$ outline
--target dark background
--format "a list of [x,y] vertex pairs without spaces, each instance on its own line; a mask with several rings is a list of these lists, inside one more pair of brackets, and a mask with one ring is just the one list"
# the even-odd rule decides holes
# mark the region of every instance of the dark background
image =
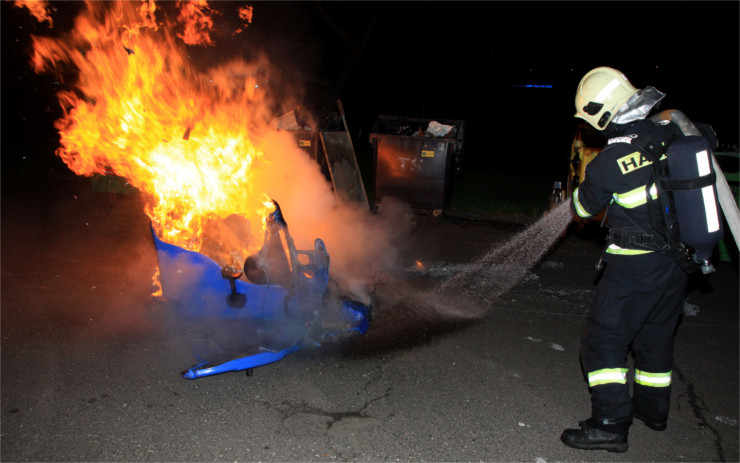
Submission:
[[[622,70],[637,88],[651,85],[668,94],[660,108],[681,110],[693,120],[712,124],[724,149],[738,146],[739,2],[305,2],[210,2],[216,11],[215,48],[189,47],[194,62],[207,66],[223,58],[238,56],[248,59],[263,50],[276,68],[272,84],[302,88],[300,106],[314,113],[338,111],[336,101],[341,98],[359,159],[372,155],[367,137],[378,115],[465,120],[465,153],[463,170],[507,172],[552,178],[554,173],[565,172],[575,127],[573,97],[580,78],[591,68],[606,65]],[[80,3],[52,1],[54,30],[36,22],[27,11],[2,1],[2,167],[4,173],[64,175],[64,166],[51,154],[57,142],[53,122],[60,114],[54,93],[65,85],[51,75],[36,75],[28,64],[29,33],[48,35],[69,28]],[[236,9],[248,3],[254,7],[253,23],[240,35],[229,35],[237,27]],[[161,9],[166,13],[174,4],[162,2]],[[519,85],[546,85],[552,88],[526,88]]]

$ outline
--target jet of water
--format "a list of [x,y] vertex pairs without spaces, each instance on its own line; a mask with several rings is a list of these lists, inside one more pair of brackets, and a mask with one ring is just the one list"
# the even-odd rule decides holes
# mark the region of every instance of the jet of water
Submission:
[[538,220],[505,242],[493,247],[489,252],[466,269],[447,280],[436,289],[437,294],[454,293],[467,299],[474,299],[484,302],[493,302],[514,287],[543,257],[551,248],[572,220],[569,202],[564,200]]

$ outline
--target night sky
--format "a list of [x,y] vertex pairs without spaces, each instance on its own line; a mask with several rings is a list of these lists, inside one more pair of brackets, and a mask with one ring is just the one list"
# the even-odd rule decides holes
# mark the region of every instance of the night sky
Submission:
[[[254,21],[241,35],[221,37],[214,49],[193,51],[193,57],[207,65],[221,57],[247,57],[264,50],[280,73],[280,80],[302,88],[302,106],[315,112],[336,111],[336,100],[341,98],[359,157],[369,149],[367,136],[378,115],[465,120],[466,166],[495,170],[539,167],[538,171],[551,176],[553,168],[565,171],[575,126],[573,102],[577,82],[589,69],[604,65],[622,70],[637,88],[651,85],[668,94],[660,109],[679,109],[694,121],[712,124],[722,145],[738,145],[740,41],[740,2],[365,2],[208,2],[221,13],[218,23],[225,31],[236,6],[254,5]],[[2,174],[48,168],[57,164],[47,146],[54,145],[53,121],[58,114],[54,94],[61,85],[49,76],[35,76],[27,62],[28,33],[54,33],[34,21],[27,12],[2,1]],[[70,28],[76,3],[55,3],[55,29]],[[523,85],[538,85],[552,88],[530,88]]]

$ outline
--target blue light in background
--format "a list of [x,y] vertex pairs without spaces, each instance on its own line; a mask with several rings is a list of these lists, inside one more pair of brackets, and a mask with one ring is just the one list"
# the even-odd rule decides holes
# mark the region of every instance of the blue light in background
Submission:
[[512,87],[519,88],[553,88],[553,86],[548,84],[544,84],[540,85],[536,84],[516,84]]

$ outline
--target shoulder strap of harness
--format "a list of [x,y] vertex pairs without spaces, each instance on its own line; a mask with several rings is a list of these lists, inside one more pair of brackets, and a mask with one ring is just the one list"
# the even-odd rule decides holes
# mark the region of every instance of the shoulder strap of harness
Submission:
[[[666,188],[665,181],[669,175],[667,163],[661,163],[661,157],[667,152],[667,148],[656,133],[655,128],[652,124],[645,124],[646,133],[642,136],[647,139],[647,143],[643,144],[638,143],[633,139],[631,144],[651,161],[653,172],[645,185],[647,205],[650,223],[636,219],[625,207],[623,211],[628,219],[642,232],[641,236],[624,236],[620,241],[629,246],[670,254],[681,248],[680,237],[672,196],[666,192],[676,188]],[[657,201],[650,193],[650,189],[653,182],[657,191]],[[610,235],[616,238],[615,234]]]

